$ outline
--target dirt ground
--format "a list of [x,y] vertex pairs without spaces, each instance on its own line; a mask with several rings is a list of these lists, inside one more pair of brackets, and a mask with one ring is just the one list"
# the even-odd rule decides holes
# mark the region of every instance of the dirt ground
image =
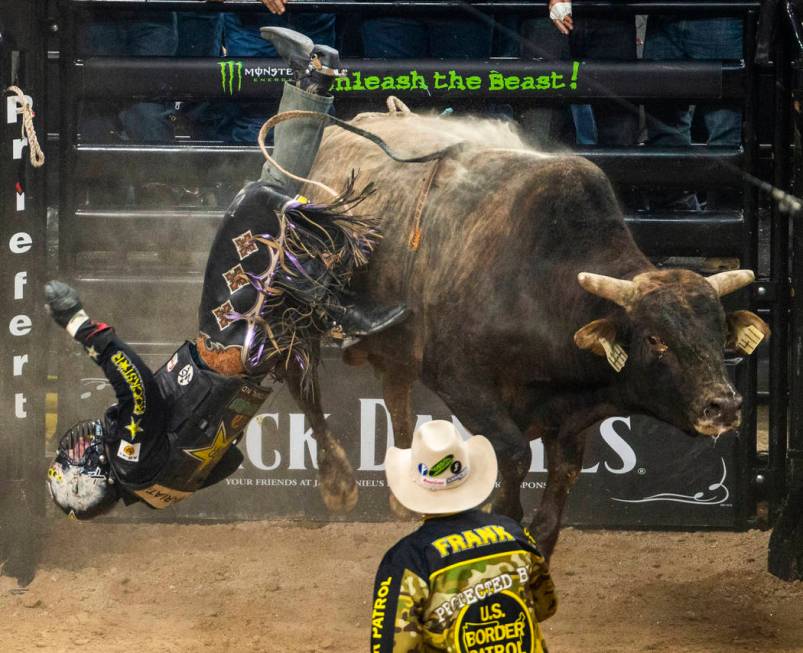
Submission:
[[[367,651],[372,578],[382,553],[415,524],[331,524],[312,528],[277,521],[207,525],[79,523],[60,519],[47,539],[41,570],[24,593],[10,577],[0,577],[0,651],[183,653],[199,651],[326,652]],[[765,572],[768,533],[648,533],[565,530],[552,562],[561,603],[558,614],[544,625],[551,652],[623,653],[641,651],[708,653],[743,651],[803,652],[803,581],[788,585]]]

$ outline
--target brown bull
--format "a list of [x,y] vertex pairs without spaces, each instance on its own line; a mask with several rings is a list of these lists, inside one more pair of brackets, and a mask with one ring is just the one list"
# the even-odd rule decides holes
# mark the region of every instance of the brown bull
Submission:
[[[378,188],[359,210],[383,216],[384,239],[364,276],[357,283],[382,303],[407,302],[413,315],[405,324],[363,341],[348,351],[350,361],[368,360],[380,374],[398,446],[409,447],[414,423],[410,388],[417,378],[438,394],[469,431],[490,437],[499,458],[501,481],[494,509],[521,520],[520,484],[530,465],[529,438],[542,437],[548,456],[548,482],[532,524],[543,550],[550,554],[556,542],[565,499],[581,468],[584,444],[579,434],[597,420],[629,410],[649,413],[688,432],[714,436],[739,427],[741,399],[726,375],[722,353],[726,346],[748,353],[769,328],[756,316],[743,310],[726,317],[718,298],[752,282],[752,271],[733,271],[705,278],[689,270],[657,270],[637,247],[625,223],[608,179],[595,165],[580,157],[543,155],[528,150],[508,128],[482,121],[466,122],[407,114],[362,114],[354,123],[381,136],[396,152],[414,157],[463,140],[466,144],[439,161],[413,164],[394,162],[369,141],[336,128],[327,129],[311,178],[342,188],[352,168]],[[305,401],[305,409],[322,441],[330,439],[317,401]]]

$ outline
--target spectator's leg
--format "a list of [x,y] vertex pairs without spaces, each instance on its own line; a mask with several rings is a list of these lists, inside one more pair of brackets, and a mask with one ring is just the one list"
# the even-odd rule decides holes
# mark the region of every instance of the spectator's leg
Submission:
[[[715,18],[688,21],[686,37],[686,47],[691,58],[697,60],[740,60],[743,55],[743,28],[741,20],[737,18]],[[706,125],[709,145],[736,146],[741,143],[741,111],[735,106],[715,106],[702,104],[697,106],[696,111],[700,114]]]
[[[157,14],[145,20],[140,19],[127,25],[127,54],[134,56],[174,56],[178,45],[178,37],[175,12],[164,15]],[[174,139],[174,131],[170,116],[173,111],[173,104],[161,102],[141,102],[122,110],[119,115],[123,127],[130,140],[138,142],[166,142]]]
[[[222,13],[192,12],[177,12],[178,45],[176,54],[180,57],[220,57],[222,52],[223,30],[223,17]],[[216,140],[219,136],[219,129],[225,118],[225,105],[219,101],[208,101],[204,102],[182,102],[181,113],[187,123],[192,138],[200,140]]]
[[391,59],[421,57],[429,56],[428,29],[422,21],[407,18],[386,17],[367,19],[363,21],[362,28],[363,53],[366,58],[386,58]]
[[[83,26],[79,38],[79,55],[86,57],[96,55],[102,56],[120,54],[125,43],[125,36],[120,20],[115,20],[113,15],[107,15],[100,12],[95,17],[95,21]],[[119,105],[112,101],[83,101],[79,110],[79,130],[82,141],[106,143],[119,140],[120,126],[117,119]]]
[[[570,47],[573,58],[585,58],[602,61],[636,61],[636,41],[635,20],[633,16],[625,18],[604,18],[588,17],[578,18],[575,23],[575,29],[570,36]],[[597,102],[593,104],[599,144],[614,146],[629,146],[636,143],[638,128],[638,109],[627,102],[613,100]]]
[[[252,57],[277,58],[277,54],[271,43],[261,38],[259,28],[263,26],[287,26],[286,18],[261,11],[257,14],[228,12],[224,14],[224,42],[228,58]],[[227,104],[228,121],[226,132],[221,135],[225,141],[254,145],[256,144],[258,132],[265,120],[276,112],[278,101],[247,102],[236,100]]]
[[[689,106],[664,101],[659,103],[647,103],[646,107],[648,135],[648,145],[655,147],[683,147],[691,144],[691,110]],[[682,60],[687,58],[685,47],[685,21],[675,18],[651,16],[648,20],[644,50],[644,59],[656,61],[669,60]]]
[[[569,107],[537,106],[538,99],[534,99],[532,108],[528,108],[523,114],[521,118],[523,128],[537,145],[544,148],[550,148],[558,144],[567,145],[576,140],[572,131],[572,116]],[[525,20],[522,25],[521,58],[548,61],[569,60],[569,40],[557,30],[548,18]]]

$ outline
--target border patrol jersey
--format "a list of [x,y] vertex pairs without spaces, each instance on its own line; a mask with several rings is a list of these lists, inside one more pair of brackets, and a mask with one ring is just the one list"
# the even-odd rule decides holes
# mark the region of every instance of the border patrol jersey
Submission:
[[557,600],[547,565],[529,532],[512,519],[476,509],[445,517],[431,518],[387,552],[377,572],[372,606],[370,652],[375,653],[393,653],[446,651],[450,653],[543,653],[547,651],[539,623],[556,613]]

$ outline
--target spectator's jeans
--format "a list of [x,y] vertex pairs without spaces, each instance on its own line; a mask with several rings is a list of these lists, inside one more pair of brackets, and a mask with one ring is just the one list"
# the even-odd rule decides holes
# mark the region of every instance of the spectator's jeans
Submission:
[[[566,107],[537,106],[537,99],[533,107],[526,110],[522,117],[522,125],[538,146],[548,148],[558,145],[571,145],[572,141],[579,145],[588,145],[597,143],[597,129],[591,105],[573,105]],[[521,50],[521,58],[551,61],[564,61],[570,59],[569,40],[557,30],[551,20],[544,18],[525,20],[521,30],[522,39]],[[570,119],[574,125],[574,135],[568,130]]]
[[[656,60],[730,60],[742,58],[742,24],[740,19],[732,18],[698,19],[686,20],[667,17],[649,17],[645,47],[645,59]],[[647,105],[649,145],[657,147],[680,147],[691,145],[692,106],[667,103]],[[707,144],[712,145],[721,145],[735,146],[741,143],[741,113],[737,108],[705,105],[697,105],[695,111],[701,114],[707,130]]]
[[[113,56],[174,56],[177,48],[177,31],[175,14],[155,15],[145,20],[133,12],[99,17],[97,21],[89,25],[83,36],[82,52],[86,55]],[[141,102],[115,108],[126,139],[137,142],[160,142],[171,141],[174,137],[172,123],[169,118],[172,111],[172,104],[157,102]],[[117,131],[115,119],[108,111],[109,103],[86,103],[80,126],[81,133],[85,140],[108,141],[109,135]]]
[[[257,57],[274,58],[278,56],[272,44],[268,41],[261,38],[259,28],[263,26],[273,26],[288,27],[309,36],[315,43],[335,47],[335,18],[334,14],[293,13],[291,3],[286,14],[282,16],[276,16],[265,11],[257,14],[224,13],[224,41],[228,57]],[[267,118],[274,114],[278,103],[268,102],[239,102],[235,105],[230,105],[231,115],[230,123],[221,135],[223,140],[255,145],[260,128]]]
[[[177,12],[178,42],[177,57],[221,57],[223,40],[223,14],[197,11]],[[228,118],[226,103],[218,100],[199,102],[181,102],[181,113],[186,119],[191,137],[198,140],[217,140],[221,128]]]
[[388,17],[367,19],[362,24],[363,55],[368,58],[386,58],[391,59],[425,57],[444,59],[487,59],[491,53],[493,26],[483,21],[470,19],[442,18],[431,18],[419,19]]
[[[569,37],[570,52],[573,59],[588,59],[598,61],[636,61],[636,37],[635,20],[632,16],[625,18],[602,18],[577,16],[574,21],[575,27]],[[613,100],[593,102],[593,111],[597,129],[597,142],[602,145],[615,146],[630,146],[635,144],[638,137],[638,108],[625,102]]]

